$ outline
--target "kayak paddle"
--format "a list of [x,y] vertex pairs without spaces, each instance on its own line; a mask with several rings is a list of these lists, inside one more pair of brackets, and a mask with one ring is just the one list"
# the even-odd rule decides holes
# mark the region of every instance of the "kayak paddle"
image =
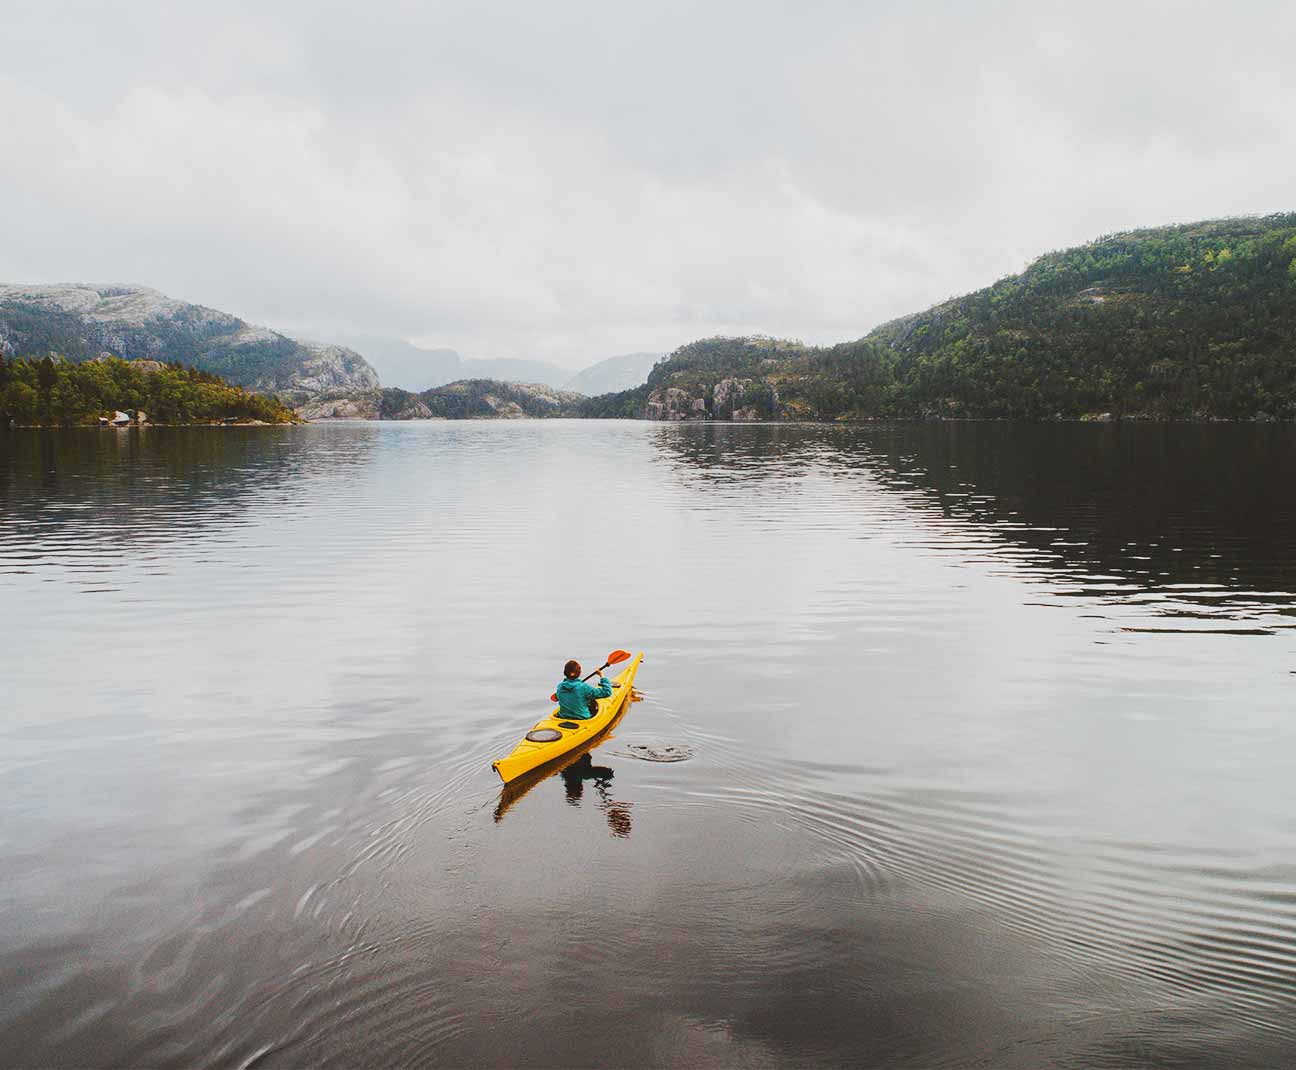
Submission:
[[[599,675],[605,669],[614,664],[618,664],[627,660],[631,657],[631,652],[618,649],[609,653],[607,660],[600,668],[592,672],[583,678],[583,681],[587,681],[596,675]],[[558,701],[556,693],[551,695],[551,701]]]

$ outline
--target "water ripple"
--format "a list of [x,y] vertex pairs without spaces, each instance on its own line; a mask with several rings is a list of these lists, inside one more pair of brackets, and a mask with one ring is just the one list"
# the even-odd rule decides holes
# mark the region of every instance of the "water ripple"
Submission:
[[[1292,674],[1296,671],[1296,445],[1286,429],[936,425],[698,427],[556,422],[0,434],[0,640],[11,698],[0,734],[0,1042],[35,1065],[923,1065],[1287,1064],[1296,1052],[1296,879],[1290,779]],[[612,645],[647,649],[640,702],[583,768],[542,782],[504,808],[489,766],[540,713],[565,658],[594,659]],[[646,739],[688,748],[687,763],[627,761],[624,749]]]

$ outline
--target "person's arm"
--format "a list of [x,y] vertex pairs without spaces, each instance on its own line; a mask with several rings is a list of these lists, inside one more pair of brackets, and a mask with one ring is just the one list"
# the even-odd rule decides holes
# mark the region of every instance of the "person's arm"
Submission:
[[592,697],[601,699],[610,697],[613,690],[611,684],[604,676],[600,675],[599,681],[600,685],[597,689],[590,687]]

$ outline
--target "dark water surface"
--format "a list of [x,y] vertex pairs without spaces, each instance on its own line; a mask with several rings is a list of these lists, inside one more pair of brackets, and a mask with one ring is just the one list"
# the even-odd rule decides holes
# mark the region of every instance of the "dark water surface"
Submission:
[[[554,1065],[1116,1067],[1287,1066],[1296,1054],[1296,431],[1272,427],[908,425],[853,428],[441,422],[288,428],[0,433],[0,1048],[10,1066]],[[588,664],[614,646],[646,650],[637,705],[590,761],[503,807],[490,764],[538,717],[567,657]],[[635,759],[643,742],[687,746],[691,759],[664,765]]]

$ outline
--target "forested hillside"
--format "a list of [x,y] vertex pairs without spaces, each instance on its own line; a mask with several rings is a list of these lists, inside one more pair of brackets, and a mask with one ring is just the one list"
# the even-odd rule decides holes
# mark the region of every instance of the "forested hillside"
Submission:
[[0,358],[0,426],[72,426],[97,423],[101,416],[112,416],[116,410],[145,411],[149,422],[181,424],[231,420],[281,423],[293,421],[293,414],[275,398],[252,393],[228,384],[211,373],[148,360],[127,362],[113,357],[75,363],[44,358],[39,361]]
[[1022,272],[982,290],[882,326],[860,340],[826,348],[764,338],[713,338],[683,347],[654,368],[644,388],[590,400],[583,410],[588,415],[737,419],[797,418],[948,417],[1049,419],[1097,417],[1296,419],[1296,213],[1257,218],[1233,219],[1115,234],[1078,248],[1043,256]]

